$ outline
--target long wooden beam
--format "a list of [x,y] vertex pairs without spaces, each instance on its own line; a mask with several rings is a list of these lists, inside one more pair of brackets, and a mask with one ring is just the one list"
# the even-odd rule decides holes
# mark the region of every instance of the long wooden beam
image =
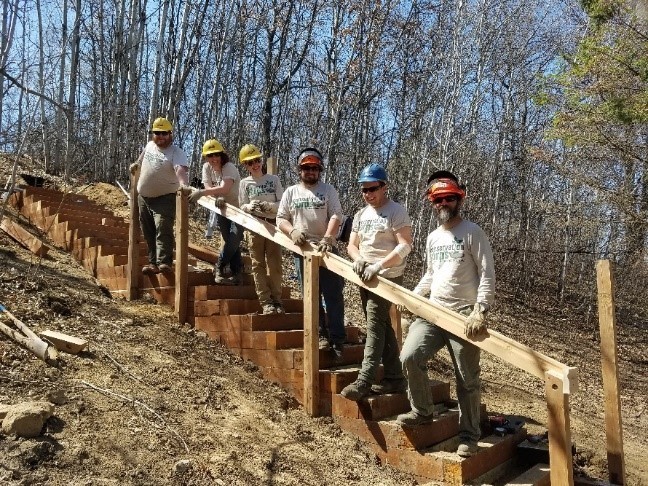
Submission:
[[188,279],[188,230],[189,226],[188,215],[188,201],[187,197],[182,190],[178,190],[176,194],[176,228],[175,241],[176,245],[175,252],[175,312],[179,324],[183,325],[186,321],[187,317],[187,305],[188,293],[187,289]]
[[[380,277],[375,278],[368,282],[363,282],[355,273],[350,262],[332,253],[321,257],[321,265],[357,285],[365,288],[397,305],[403,305],[416,315],[424,318],[453,334],[464,338],[465,318],[457,313],[435,304],[411,291]],[[577,369],[563,364],[493,330],[487,332],[471,340],[478,347],[535,376],[544,381],[547,372],[563,377],[563,393],[569,394],[578,391],[578,376]],[[291,240],[276,227],[252,216],[231,205],[227,205],[223,210],[216,208],[214,198],[207,196],[200,199],[199,204],[226,217],[239,224],[269,239],[298,254],[304,255],[304,250],[308,251],[313,250],[309,244],[299,247],[293,244]]]

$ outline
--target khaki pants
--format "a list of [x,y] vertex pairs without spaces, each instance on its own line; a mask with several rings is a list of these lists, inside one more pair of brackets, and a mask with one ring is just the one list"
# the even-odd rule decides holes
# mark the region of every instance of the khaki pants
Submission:
[[282,269],[282,263],[281,246],[259,235],[249,232],[250,252],[252,264],[252,271],[257,295],[261,305],[276,303],[281,303]]

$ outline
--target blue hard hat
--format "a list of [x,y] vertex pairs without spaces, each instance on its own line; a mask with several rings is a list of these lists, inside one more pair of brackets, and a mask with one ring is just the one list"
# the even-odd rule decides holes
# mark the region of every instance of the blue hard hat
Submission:
[[358,180],[359,183],[370,182],[387,182],[387,174],[384,168],[380,165],[376,163],[371,163],[362,169],[359,175]]

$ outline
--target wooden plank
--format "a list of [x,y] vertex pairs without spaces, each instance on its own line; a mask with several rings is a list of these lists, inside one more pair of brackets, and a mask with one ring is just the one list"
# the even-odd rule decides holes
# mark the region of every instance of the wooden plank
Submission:
[[604,397],[608,468],[610,483],[622,485],[626,484],[625,473],[621,408],[619,385],[617,337],[614,297],[614,278],[610,261],[600,259],[597,263],[598,307],[600,331],[600,343],[601,353]]
[[42,241],[15,222],[6,217],[0,222],[0,227],[12,238],[22,246],[26,248],[34,254],[40,257],[44,257],[49,251],[49,247],[42,242]]
[[126,289],[128,293],[127,300],[133,300],[137,298],[138,294],[138,284],[140,272],[139,263],[139,240],[140,230],[137,185],[139,174],[139,167],[135,174],[131,176],[130,201],[130,218],[128,254],[127,274],[126,277],[127,281],[127,285]]
[[40,333],[41,337],[52,343],[56,349],[67,352],[71,354],[77,354],[86,348],[88,344],[86,340],[55,331],[47,330]]
[[[433,322],[445,330],[463,338],[466,318],[457,313],[438,305],[386,279],[379,277],[363,283],[353,270],[351,262],[331,253],[321,256],[320,264],[354,284],[364,287],[397,305],[403,305],[413,313]],[[552,371],[562,376],[566,393],[572,393],[578,390],[578,374],[576,368],[567,366],[551,358],[509,338],[493,330],[488,330],[488,332],[470,340],[475,345],[511,364],[543,380],[547,371]],[[304,255],[304,249],[293,244],[289,238],[273,225],[250,215],[229,204],[223,210],[215,206],[213,197],[206,196],[199,199],[198,203],[202,206],[223,215],[234,222],[279,244],[285,248],[300,255]]]
[[304,373],[303,387],[304,391],[304,405],[307,413],[313,417],[318,416],[319,394],[319,348],[318,344],[319,334],[318,330],[319,326],[319,257],[307,252],[304,261],[304,276],[303,280],[304,302],[303,324],[304,328],[304,361],[303,365]]
[[401,313],[397,307],[397,306],[392,304],[390,307],[389,315],[392,327],[394,330],[399,349],[401,349],[402,345],[402,334],[401,317]]
[[505,486],[550,486],[550,467],[546,464],[536,464],[536,465],[511,481]]
[[191,255],[203,261],[213,264],[217,263],[218,257],[218,253],[213,251],[209,249],[193,243],[189,242],[188,245],[188,250]]
[[187,195],[183,193],[182,189],[179,189],[176,194],[176,248],[175,253],[176,257],[175,272],[175,312],[179,324],[183,324],[186,322],[187,310],[187,302],[188,262],[188,231],[189,223]]
[[563,389],[562,376],[547,372],[545,383],[545,388],[548,410],[548,429],[551,484],[555,486],[574,484],[573,476],[572,451],[568,397]]

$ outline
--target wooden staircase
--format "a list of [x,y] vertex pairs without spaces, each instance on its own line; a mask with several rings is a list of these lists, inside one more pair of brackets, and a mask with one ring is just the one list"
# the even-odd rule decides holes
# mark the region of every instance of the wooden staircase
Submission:
[[[449,383],[434,381],[431,386],[433,398],[440,412],[435,421],[413,428],[403,428],[395,423],[395,416],[410,409],[406,394],[374,395],[357,403],[341,397],[340,390],[356,379],[363,356],[363,347],[359,327],[346,327],[348,337],[342,358],[336,360],[331,352],[319,351],[319,413],[332,417],[341,428],[363,440],[383,463],[411,473],[421,482],[436,481],[451,485],[472,484],[501,484],[532,485],[549,484],[549,467],[538,465],[517,480],[513,478],[524,469],[517,457],[517,445],[527,437],[525,428],[503,436],[487,435],[479,442],[480,452],[464,460],[455,453],[458,443],[458,411],[451,397]],[[299,403],[304,403],[303,300],[290,299],[290,288],[283,288],[285,315],[259,315],[260,309],[250,275],[241,286],[214,285],[211,271],[191,270],[188,279],[187,323],[206,333],[208,337],[225,345],[233,352],[257,365],[267,380],[278,384],[293,394]],[[56,246],[68,251],[115,296],[125,296],[128,246],[128,223],[83,196],[66,194],[41,188],[26,187],[22,192],[13,194],[10,201],[32,224],[47,234]],[[140,276],[138,289],[153,296],[158,302],[174,305],[175,275]],[[491,430],[486,409],[482,406],[483,431]],[[146,246],[142,241],[139,252],[141,265],[147,263]]]

